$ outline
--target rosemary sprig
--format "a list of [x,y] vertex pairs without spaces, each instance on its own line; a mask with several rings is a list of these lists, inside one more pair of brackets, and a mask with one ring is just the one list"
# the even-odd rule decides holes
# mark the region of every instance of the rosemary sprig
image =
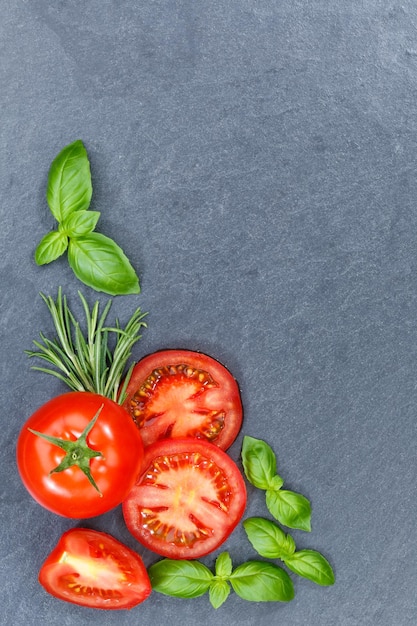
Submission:
[[[108,397],[121,404],[124,400],[126,387],[133,369],[134,363],[125,371],[133,345],[141,338],[140,329],[147,326],[143,318],[147,315],[137,308],[123,330],[117,319],[114,326],[104,326],[113,301],[108,301],[101,315],[99,301],[95,302],[91,309],[83,295],[79,292],[85,316],[86,330],[84,334],[81,326],[67,304],[67,300],[59,287],[56,301],[50,296],[40,294],[51,314],[57,336],[53,341],[40,332],[40,341],[33,340],[33,344],[38,350],[26,350],[26,355],[46,361],[51,367],[32,366],[32,369],[53,375],[62,381],[75,391],[89,391]],[[115,337],[114,346],[109,343],[110,335]]]

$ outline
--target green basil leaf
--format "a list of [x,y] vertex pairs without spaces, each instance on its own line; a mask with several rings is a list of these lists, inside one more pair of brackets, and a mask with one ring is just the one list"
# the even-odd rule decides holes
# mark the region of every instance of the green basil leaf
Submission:
[[102,234],[93,232],[88,235],[70,240],[68,254],[69,263],[78,279],[98,291],[102,291],[111,295],[118,295],[139,293],[140,289],[137,275],[123,251],[114,241]]
[[214,578],[212,572],[204,565],[197,561],[178,560],[164,559],[151,566],[148,571],[153,590],[166,595],[183,598],[192,598],[200,596],[207,592]]
[[289,557],[284,561],[287,567],[297,574],[312,581],[321,586],[329,586],[334,584],[335,580],[334,573],[331,566],[324,556],[318,552],[313,550],[300,550]]
[[55,218],[60,222],[64,220],[71,213],[75,211],[88,209],[91,200],[92,190],[90,167],[88,156],[82,141],[77,140],[64,148],[53,161],[49,171],[46,198],[51,211]]
[[223,577],[229,577],[232,572],[232,561],[228,552],[222,552],[217,558],[215,564],[215,570],[216,576]]
[[230,593],[230,587],[228,583],[224,580],[213,580],[209,588],[209,596],[210,602],[215,609],[219,608],[226,600]]
[[100,212],[88,210],[81,210],[70,214],[61,224],[62,231],[67,233],[69,237],[78,237],[87,235],[94,230],[100,216]]
[[284,480],[277,473],[272,479],[269,484],[268,489],[272,489],[272,490],[276,491],[280,490],[284,483]]
[[237,567],[230,577],[230,582],[235,592],[243,599],[256,602],[269,601],[279,601],[286,602],[291,600],[294,596],[294,591],[292,582],[288,574],[281,568],[273,564],[259,561],[249,561]]
[[277,558],[283,559],[294,553],[295,549],[295,543],[292,537],[287,534],[272,521],[258,517],[247,518],[243,523],[243,526],[250,542],[254,548],[261,556],[272,559]]
[[37,247],[35,253],[35,262],[39,265],[43,265],[51,262],[57,259],[64,253],[68,246],[68,239],[66,235],[58,231],[52,231],[43,237]]
[[248,480],[256,487],[265,490],[270,486],[271,482],[276,474],[276,457],[271,447],[262,440],[253,438],[246,435],[243,440],[242,451],[242,461],[245,474]]
[[300,494],[291,491],[281,490],[277,491],[267,490],[266,495],[266,505],[271,514],[282,524],[290,528],[294,528],[306,531],[311,531],[311,506],[309,500]]

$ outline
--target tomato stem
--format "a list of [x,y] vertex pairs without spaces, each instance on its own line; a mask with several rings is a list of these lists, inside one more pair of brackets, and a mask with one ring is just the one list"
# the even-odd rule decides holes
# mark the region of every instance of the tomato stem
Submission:
[[102,494],[92,475],[90,467],[90,459],[100,457],[104,458],[102,453],[89,447],[87,441],[87,437],[94,426],[104,406],[103,403],[93,418],[87,425],[81,435],[74,441],[62,439],[45,434],[29,428],[28,430],[33,434],[64,450],[66,453],[59,465],[51,470],[49,474],[61,472],[73,466],[79,467],[91,484],[97,491],[102,498]]

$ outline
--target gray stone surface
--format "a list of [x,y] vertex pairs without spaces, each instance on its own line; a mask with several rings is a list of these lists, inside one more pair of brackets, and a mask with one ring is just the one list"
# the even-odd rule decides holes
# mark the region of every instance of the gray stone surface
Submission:
[[[0,243],[0,396],[1,400],[0,621],[4,625],[135,624],[325,626],[404,626],[417,623],[416,459],[417,367],[417,6],[414,1],[246,0],[59,1],[33,0],[0,0],[1,214]],[[59,284],[74,304],[80,287],[90,301],[108,299],[79,284],[63,260],[39,269],[32,259],[37,242],[54,225],[44,198],[48,166],[61,147],[78,138],[84,139],[91,161],[94,189],[92,208],[101,211],[100,230],[118,240],[140,273],[142,295],[114,298],[113,313],[125,320],[139,303],[149,314],[149,326],[135,352],[135,358],[162,347],[184,347],[205,351],[227,364],[240,382],[245,409],[243,433],[265,438],[277,452],[279,468],[288,487],[307,495],[313,504],[312,533],[294,532],[298,547],[320,549],[333,564],[338,582],[325,590],[294,576],[296,598],[288,605],[248,603],[232,595],[218,611],[211,608],[207,597],[181,601],[155,594],[132,612],[98,612],[62,603],[48,596],[37,582],[38,568],[64,530],[84,523],[59,518],[37,506],[22,486],[15,467],[15,441],[24,421],[42,403],[65,390],[59,382],[31,370],[25,352],[41,330],[52,331],[39,291],[55,295]],[[124,526],[119,509],[86,524],[108,532],[143,553],[147,565],[156,558],[141,550]],[[236,564],[255,556],[240,527],[226,544]],[[266,515],[262,495],[250,489],[247,515]],[[238,460],[242,434],[231,451]]]

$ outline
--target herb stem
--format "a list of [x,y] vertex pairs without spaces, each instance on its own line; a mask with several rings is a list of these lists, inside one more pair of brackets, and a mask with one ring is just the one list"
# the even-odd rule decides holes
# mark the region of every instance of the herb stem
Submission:
[[[137,308],[123,330],[117,319],[113,326],[105,325],[112,301],[108,301],[100,315],[100,304],[97,300],[91,309],[83,295],[79,292],[86,323],[86,333],[84,334],[79,323],[69,307],[60,286],[56,301],[51,297],[40,294],[52,317],[57,337],[53,341],[40,332],[40,341],[33,341],[36,350],[25,351],[29,357],[35,357],[46,361],[52,368],[33,366],[31,368],[57,377],[74,391],[89,391],[108,397],[121,404],[124,398],[124,393],[134,364],[125,371],[133,346],[141,337],[141,328],[147,326],[143,318],[147,315]],[[114,349],[109,344],[110,335],[115,337]]]

